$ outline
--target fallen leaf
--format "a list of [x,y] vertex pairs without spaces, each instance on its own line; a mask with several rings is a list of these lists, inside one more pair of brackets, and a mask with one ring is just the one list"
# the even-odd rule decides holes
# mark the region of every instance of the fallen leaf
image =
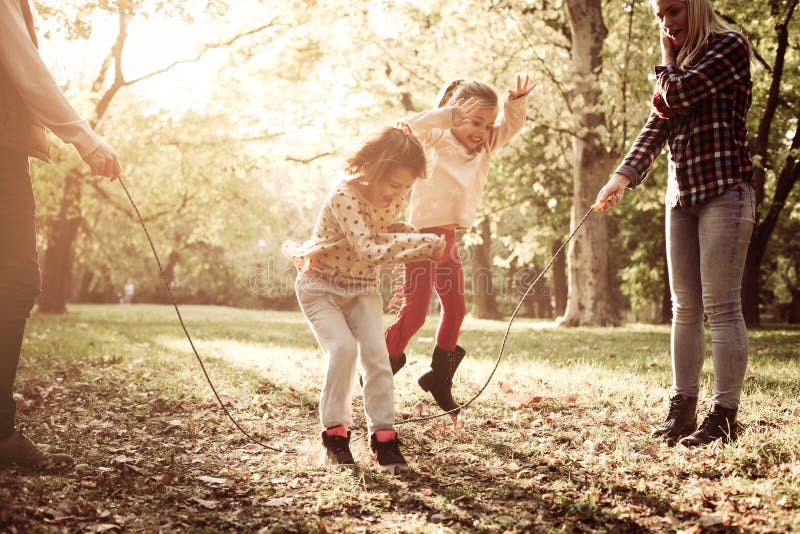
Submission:
[[120,529],[119,525],[107,523],[102,523],[86,527],[85,532],[96,533],[107,532],[107,531]]
[[164,485],[169,484],[174,481],[174,476],[170,473],[164,473],[158,476],[154,476],[153,479],[157,481],[159,483]]
[[21,393],[13,393],[13,397],[17,410],[23,410],[27,408],[29,404]]
[[706,528],[721,524],[726,521],[726,517],[722,515],[716,514],[709,514],[701,516],[699,522],[701,527]]
[[512,394],[507,397],[509,406],[514,409],[523,407],[528,406],[542,402],[546,397],[532,395]]
[[171,420],[167,422],[167,427],[166,425],[165,431],[168,431],[177,428],[181,428],[184,426],[182,420],[178,419],[174,419],[176,420]]
[[275,498],[268,501],[263,505],[273,507],[278,507],[287,506],[291,504],[293,499],[289,497],[281,497],[279,498]]
[[501,391],[506,394],[510,394],[512,393],[512,389],[511,385],[506,382],[501,380],[502,381],[498,381],[498,386]]
[[219,501],[201,499],[196,497],[191,499],[203,507],[207,509],[213,510],[219,505]]
[[208,476],[203,475],[198,477],[197,478],[202,481],[211,484],[223,484],[227,482],[227,479]]
[[228,395],[223,394],[219,394],[219,400],[215,397],[209,397],[205,399],[201,405],[204,408],[209,408],[219,406],[220,400],[225,407],[234,407],[238,402],[236,399]]
[[285,393],[285,398],[288,404],[297,406],[301,406],[302,404],[302,400],[294,394],[290,392]]
[[649,456],[653,458],[659,458],[659,448],[658,444],[654,443],[639,451],[643,454]]

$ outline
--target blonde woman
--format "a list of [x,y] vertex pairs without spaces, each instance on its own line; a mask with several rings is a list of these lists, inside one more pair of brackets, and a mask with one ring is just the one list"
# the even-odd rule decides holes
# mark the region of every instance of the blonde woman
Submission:
[[[755,199],[752,184],[752,165],[747,145],[746,116],[751,103],[750,48],[746,39],[719,20],[709,0],[650,0],[660,27],[662,63],[654,68],[657,78],[650,117],[617,171],[599,191],[596,201],[604,211],[620,203],[625,189],[639,186],[665,145],[669,145],[668,184],[666,194],[666,236],[669,279],[673,306],[671,345],[673,372],[673,392],[665,421],[653,431],[653,436],[689,447],[703,445],[719,439],[732,442],[737,436],[737,414],[747,361],[747,336],[741,308],[741,279],[754,222]],[[696,425],[699,379],[705,353],[704,314],[708,317],[711,332],[714,385],[712,404],[700,426]]]

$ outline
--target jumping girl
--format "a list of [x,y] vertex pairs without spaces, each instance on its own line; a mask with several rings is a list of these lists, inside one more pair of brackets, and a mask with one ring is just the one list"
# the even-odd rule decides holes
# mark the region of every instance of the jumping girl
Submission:
[[418,233],[406,223],[395,222],[404,204],[404,197],[418,178],[424,176],[426,166],[423,148],[408,129],[387,128],[366,143],[347,161],[346,178],[336,185],[327,197],[319,214],[311,239],[300,245],[288,240],[283,246],[284,253],[296,262],[299,272],[295,287],[300,307],[328,361],[319,407],[325,462],[335,464],[355,464],[349,448],[352,420],[351,401],[356,362],[360,358],[364,381],[364,402],[372,454],[380,470],[393,471],[407,468],[394,427],[393,379],[383,334],[382,316],[383,304],[377,285],[380,264],[438,259],[444,251],[445,240],[435,235]]
[[526,97],[535,86],[526,75],[524,82],[517,76],[516,89],[509,90],[499,119],[498,96],[494,88],[481,82],[457,80],[443,87],[436,108],[403,119],[425,148],[429,164],[429,180],[415,182],[411,197],[411,224],[425,232],[442,236],[446,242],[446,249],[442,258],[436,261],[427,260],[406,263],[404,267],[402,301],[394,323],[386,331],[385,335],[393,373],[397,372],[406,362],[405,349],[411,338],[424,324],[432,291],[436,290],[443,307],[430,369],[418,379],[419,386],[432,394],[439,407],[448,412],[458,407],[452,396],[452,380],[455,372],[465,355],[464,349],[457,345],[461,324],[466,312],[462,263],[456,244],[456,230],[469,229],[473,223],[489,170],[490,156],[524,127],[526,113]]
[[[669,162],[666,201],[666,234],[668,269],[673,311],[671,346],[673,373],[673,392],[665,421],[653,431],[653,436],[687,446],[705,445],[720,438],[729,442],[737,438],[737,414],[747,361],[747,335],[741,307],[741,284],[745,260],[754,224],[755,198],[752,182],[752,163],[748,151],[746,118],[751,102],[750,47],[746,39],[719,20],[709,0],[650,0],[660,24],[662,64],[655,67],[656,82],[651,115],[621,165],[597,195],[596,203],[605,211],[619,203],[626,187],[634,188],[642,182],[665,145],[669,143]],[[705,354],[704,313],[710,325],[714,374],[714,394],[710,409],[698,428],[696,422],[700,375]]]

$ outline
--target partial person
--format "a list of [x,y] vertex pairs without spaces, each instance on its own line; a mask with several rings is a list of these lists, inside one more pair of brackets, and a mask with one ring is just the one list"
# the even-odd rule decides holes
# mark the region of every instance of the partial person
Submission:
[[0,466],[14,465],[34,467],[50,464],[72,464],[72,458],[65,454],[43,452],[15,427],[16,410],[13,391],[26,323],[40,290],[41,281],[36,244],[35,205],[28,158],[32,156],[48,163],[48,144],[45,132],[46,127],[62,140],[74,146],[93,174],[115,179],[120,175],[120,164],[113,150],[104,144],[67,101],[39,54],[31,9],[27,0],[0,0]]
[[[650,116],[621,165],[597,195],[596,204],[602,212],[620,203],[625,190],[640,185],[665,145],[669,145],[669,157],[665,222],[668,266],[672,305],[671,353],[673,374],[672,393],[665,421],[653,431],[653,436],[689,447],[704,445],[719,439],[729,442],[738,438],[737,416],[748,357],[748,343],[741,303],[741,284],[745,260],[755,221],[755,197],[752,185],[752,164],[748,149],[746,119],[751,103],[750,45],[744,36],[721,22],[709,0],[650,0],[658,22],[662,60],[655,68],[656,81]],[[709,320],[714,383],[710,408],[698,428],[697,423],[699,381],[705,353],[704,313]]]
[[478,81],[456,80],[444,86],[438,95],[436,108],[402,119],[424,145],[429,162],[428,179],[419,181],[414,185],[411,196],[410,222],[421,231],[441,236],[447,241],[444,256],[436,261],[424,260],[404,264],[402,285],[392,301],[400,302],[395,321],[384,333],[393,372],[397,373],[406,363],[405,349],[413,336],[424,325],[434,289],[441,303],[441,316],[432,353],[430,368],[417,380],[423,390],[431,393],[440,408],[456,417],[458,404],[452,396],[453,376],[467,353],[458,343],[461,326],[466,313],[463,266],[457,245],[457,231],[471,229],[487,179],[492,156],[523,128],[526,118],[527,96],[535,86],[526,75],[524,80],[517,76],[516,87],[509,91],[501,111],[497,91],[489,85]]
[[346,173],[327,196],[321,209],[311,238],[302,245],[288,240],[283,246],[284,253],[295,262],[299,272],[295,286],[300,307],[328,361],[319,406],[324,462],[330,464],[351,465],[355,462],[349,447],[351,435],[353,382],[358,359],[363,370],[364,405],[371,453],[380,471],[407,470],[407,462],[400,450],[400,442],[395,427],[393,377],[383,333],[383,303],[378,288],[379,267],[384,264],[438,259],[444,251],[445,240],[434,234],[417,232],[412,226],[397,220],[404,207],[405,196],[415,182],[425,174],[425,156],[421,145],[408,128],[387,128],[367,141],[347,162]]

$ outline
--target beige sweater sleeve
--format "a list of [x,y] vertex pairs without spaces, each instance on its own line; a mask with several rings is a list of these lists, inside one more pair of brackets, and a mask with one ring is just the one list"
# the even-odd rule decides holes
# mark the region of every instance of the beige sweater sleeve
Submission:
[[406,233],[373,233],[370,228],[361,211],[358,199],[354,196],[347,194],[333,196],[330,206],[330,213],[357,255],[364,260],[376,264],[402,263],[426,259],[432,259],[433,253],[440,238],[434,234]]
[[63,141],[74,145],[82,157],[94,151],[101,143],[86,121],[81,118],[66,99],[48,69],[43,62],[27,31],[19,2],[15,0],[0,0],[0,63],[33,115]]
[[443,131],[453,127],[452,111],[452,107],[443,107],[424,111],[404,118],[399,122],[407,124],[423,146],[429,146],[436,142],[442,135]]
[[513,100],[506,100],[504,103],[503,111],[499,121],[494,127],[487,146],[491,153],[506,143],[521,130],[525,123],[527,107],[527,98],[524,96]]

